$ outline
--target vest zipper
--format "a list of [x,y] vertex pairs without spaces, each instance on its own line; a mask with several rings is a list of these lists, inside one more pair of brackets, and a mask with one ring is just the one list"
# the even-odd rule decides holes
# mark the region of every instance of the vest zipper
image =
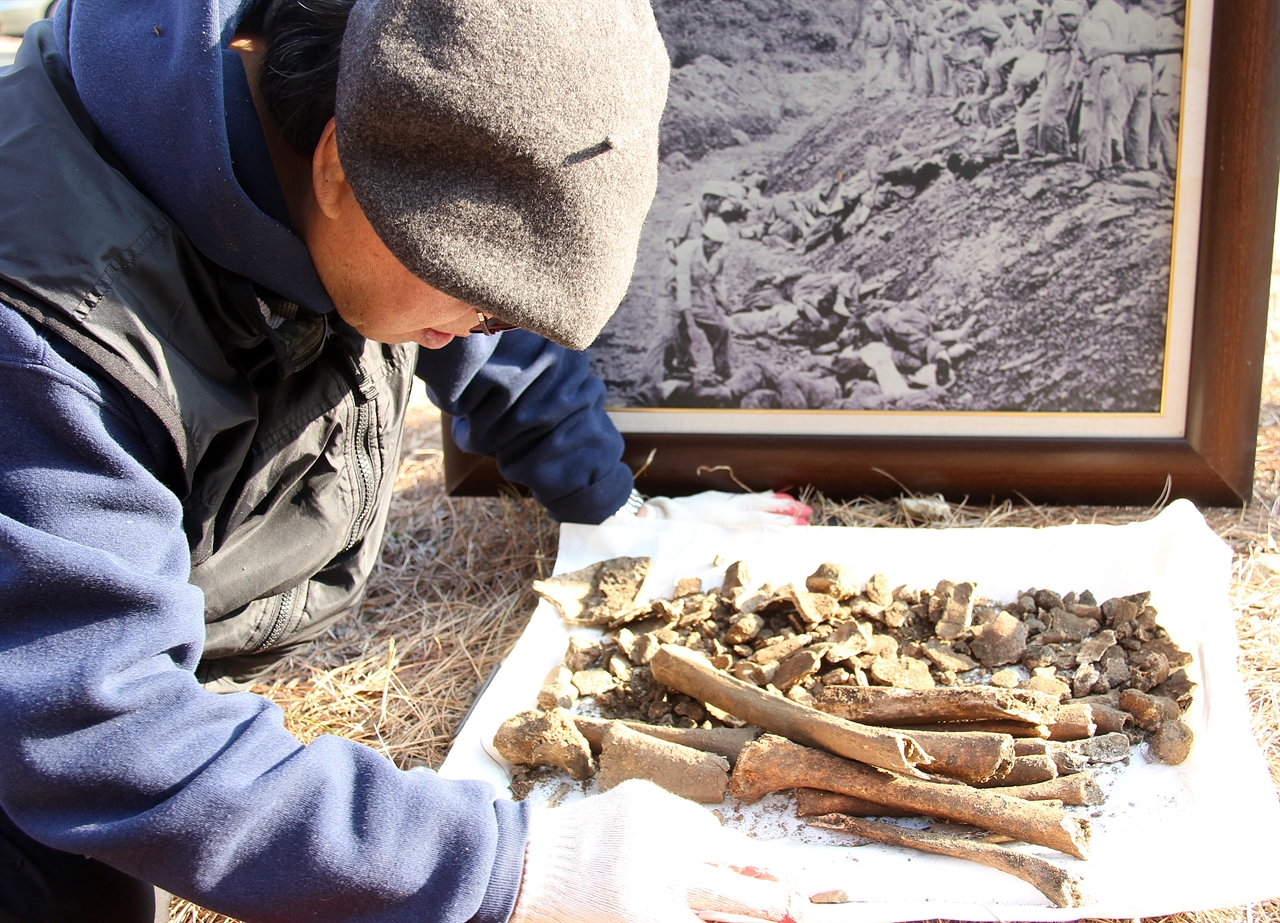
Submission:
[[353,357],[353,368],[357,389],[352,453],[355,466],[355,476],[357,492],[357,509],[344,551],[353,548],[363,537],[374,517],[379,479],[374,460],[374,441],[377,437],[376,416],[376,388],[359,362],[359,358]]
[[280,641],[288,626],[298,591],[297,586],[281,595],[271,626],[263,640],[251,653],[257,653],[267,650]]

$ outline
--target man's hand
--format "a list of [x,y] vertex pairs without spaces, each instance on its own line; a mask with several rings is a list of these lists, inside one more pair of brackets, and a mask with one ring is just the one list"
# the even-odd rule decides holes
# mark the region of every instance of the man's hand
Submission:
[[774,872],[767,871],[763,847],[739,832],[723,828],[709,811],[646,782],[633,779],[603,794],[564,807],[535,809],[531,822],[524,872],[511,923],[694,923],[699,920],[742,920],[802,923],[807,900]]
[[700,522],[733,528],[762,529],[795,525],[807,525],[812,511],[811,507],[784,493],[767,492],[739,494],[716,491],[707,491],[692,496],[676,498],[656,497],[645,500],[633,514],[627,507],[605,521],[603,525],[619,525],[642,518]]

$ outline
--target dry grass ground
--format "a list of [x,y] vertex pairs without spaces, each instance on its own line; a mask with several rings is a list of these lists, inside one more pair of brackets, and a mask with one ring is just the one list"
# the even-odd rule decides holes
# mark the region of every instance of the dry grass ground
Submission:
[[[450,498],[443,494],[438,414],[420,400],[412,413],[382,561],[361,614],[305,654],[279,666],[272,681],[256,689],[282,706],[289,727],[303,742],[330,732],[375,746],[403,768],[420,763],[438,767],[479,686],[517,638],[534,606],[529,580],[550,570],[556,555],[557,527],[534,503],[507,499]],[[1212,527],[1235,551],[1232,597],[1242,654],[1240,664],[1252,706],[1253,728],[1280,789],[1280,535],[1273,536],[1273,524],[1280,526],[1280,257],[1274,266],[1267,357],[1259,425],[1254,498],[1247,507],[1203,510]],[[1153,516],[1155,508],[1043,507],[1007,504],[994,507],[952,507],[949,527],[1047,526],[1077,522],[1123,523]],[[895,501],[862,501],[840,504],[815,495],[816,522],[896,528],[914,526]],[[1173,923],[1280,923],[1280,899],[1251,906],[1165,918]],[[170,923],[229,923],[227,918],[175,900]]]

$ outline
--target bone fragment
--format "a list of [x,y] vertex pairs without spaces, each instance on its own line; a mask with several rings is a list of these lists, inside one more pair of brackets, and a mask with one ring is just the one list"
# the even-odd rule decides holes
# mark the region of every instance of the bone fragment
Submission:
[[1093,736],[1096,732],[1097,728],[1093,718],[1092,708],[1090,704],[1069,703],[1060,707],[1055,719],[1049,726],[1049,740],[1066,741],[1078,740]]
[[814,700],[818,708],[845,719],[872,725],[900,727],[958,722],[989,721],[1011,721],[1028,725],[1050,724],[1060,705],[1053,696],[1029,690],[1001,689],[983,686],[963,686],[918,690],[877,687],[833,686],[824,689]]
[[1090,763],[1113,763],[1127,760],[1130,755],[1130,745],[1127,735],[1116,732],[1099,735],[1085,740],[1064,744],[1084,755]]
[[668,687],[715,706],[756,727],[875,766],[922,777],[918,766],[929,766],[933,758],[908,735],[846,721],[770,693],[715,669],[706,659],[682,647],[665,644],[655,655],[650,665],[654,678]]
[[849,899],[847,892],[843,890],[831,890],[811,895],[809,898],[810,903],[815,904],[840,904],[847,903]]
[[[1089,771],[1034,784],[997,788],[1000,794],[1025,800],[1059,805],[1096,806],[1105,802],[1105,795]],[[880,805],[862,798],[814,789],[796,789],[797,815],[802,817],[830,813],[842,813],[857,816],[869,816],[906,817],[919,816],[919,811]]]
[[1093,718],[1098,734],[1123,732],[1125,728],[1131,721],[1131,717],[1127,712],[1103,702],[1090,702]]
[[1015,752],[1018,757],[1038,755],[1049,755],[1057,766],[1059,776],[1081,771],[1091,764],[1120,762],[1129,758],[1130,746],[1127,736],[1121,733],[1107,733],[1077,741],[1044,741],[1027,739],[1015,741]]
[[1014,739],[1010,735],[973,732],[936,732],[911,730],[911,736],[934,760],[928,767],[930,773],[972,784],[984,782],[1007,773],[1013,768],[1015,760]]
[[[650,567],[651,559],[646,557],[636,558],[620,557],[594,563],[585,568],[531,583],[534,592],[552,604],[565,620],[578,624],[608,625],[623,613],[633,609],[636,598]],[[644,614],[642,609],[634,615]]]
[[1173,765],[1180,764],[1188,757],[1193,743],[1193,733],[1187,725],[1178,719],[1164,722],[1149,742],[1150,753],[1163,763]]
[[912,725],[902,729],[914,735],[917,730],[949,733],[976,732],[1003,734],[1019,739],[1027,738],[1034,739],[1048,739],[1051,729],[1046,725],[1030,725],[1014,720],[983,720],[979,721]]
[[557,707],[544,712],[528,711],[517,714],[503,723],[495,734],[493,742],[499,754],[513,764],[535,766],[552,765],[563,769],[575,779],[584,780],[597,771],[588,742],[577,729],[568,713]]
[[1025,785],[1002,787],[994,790],[1008,796],[1038,802],[1056,801],[1067,805],[1084,806],[1095,806],[1103,803],[1106,797],[1090,772],[1082,772],[1076,774],[1066,775],[1044,782]]
[[721,588],[721,594],[727,598],[731,596],[734,592],[743,590],[751,583],[748,568],[744,561],[737,561],[727,566]]
[[1150,694],[1134,689],[1126,689],[1119,694],[1119,708],[1132,716],[1137,725],[1144,730],[1157,731],[1166,721],[1179,719],[1181,711],[1175,701],[1166,697]]
[[577,701],[578,691],[572,684],[572,672],[564,666],[560,665],[552,669],[545,679],[537,697],[537,703],[540,708],[547,709],[557,707],[568,709]]
[[1055,760],[1049,753],[1017,757],[1009,771],[1002,775],[977,783],[984,787],[1034,784],[1051,780],[1057,778],[1059,774]]
[[743,749],[730,782],[730,795],[751,803],[772,791],[808,787],[843,793],[922,814],[966,823],[1085,859],[1091,833],[1088,820],[1040,804],[1009,797],[992,790],[927,782],[887,772],[797,744],[773,735],[765,735]]
[[1033,738],[1019,739],[1015,741],[1015,756],[1019,757],[1035,755],[1042,755],[1049,752],[1050,741]]
[[573,720],[578,729],[587,740],[595,752],[601,749],[605,735],[611,726],[620,723],[632,730],[663,740],[724,757],[732,767],[742,747],[760,735],[760,729],[755,727],[706,729],[700,728],[683,728],[651,725],[640,722],[621,721],[578,715],[574,715]]
[[[1083,743],[1084,741],[1077,742],[1049,742],[1056,744],[1055,748],[1046,754],[1054,763],[1057,775],[1067,775],[1083,771],[1091,763],[1088,755],[1080,750],[1069,746],[1073,743]],[[1091,738],[1087,740],[1094,740],[1098,738]]]
[[926,830],[939,835],[950,836],[987,843],[1000,844],[1016,842],[1013,838],[1000,834],[987,833],[969,825],[952,823],[944,821],[931,820]]
[[807,823],[820,828],[844,832],[879,842],[977,862],[1013,875],[1030,884],[1051,900],[1057,907],[1068,908],[1083,906],[1085,900],[1082,881],[1077,877],[1039,857],[986,843],[921,831],[909,830],[890,824],[853,818],[835,814],[811,819]]
[[918,817],[918,812],[908,809],[886,806],[854,796],[808,788],[797,788],[795,792],[796,806],[796,816],[807,817],[836,813],[864,817]]
[[608,790],[629,779],[646,779],[679,796],[701,803],[719,803],[723,801],[728,781],[729,763],[722,757],[639,733],[615,722],[604,735],[597,778],[601,791]]

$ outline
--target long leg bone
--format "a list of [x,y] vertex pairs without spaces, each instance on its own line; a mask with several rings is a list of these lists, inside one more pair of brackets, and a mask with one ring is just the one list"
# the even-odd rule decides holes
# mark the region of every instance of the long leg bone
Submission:
[[[1030,801],[1048,802],[1077,806],[1095,806],[1103,803],[1106,797],[1090,772],[1086,772],[1033,784],[999,788],[1001,794]],[[919,812],[901,808],[894,808],[852,796],[806,788],[796,789],[797,815],[802,817],[831,813],[849,814],[855,816],[882,816],[899,817],[918,816]]]
[[809,817],[828,814],[843,814],[864,817],[913,817],[917,814],[909,809],[893,808],[853,796],[807,788],[797,788],[795,792],[796,806],[796,816],[801,817]]
[[933,758],[908,735],[848,722],[770,693],[715,669],[706,659],[682,647],[664,644],[649,663],[655,679],[666,686],[705,702],[760,728],[882,768],[922,776],[917,766],[929,766]]
[[926,782],[887,772],[817,750],[810,749],[773,735],[765,735],[742,750],[730,782],[729,795],[751,803],[772,791],[808,787],[847,794],[926,815],[962,822],[1007,835],[1022,841],[1053,848],[1079,858],[1086,858],[1090,836],[1089,821],[1034,802],[1009,797],[997,791]]
[[1013,720],[981,720],[980,721],[922,724],[905,726],[899,729],[914,736],[917,731],[930,731],[942,733],[958,733],[977,732],[1003,734],[1019,739],[1048,739],[1051,729],[1046,725],[1032,725]]
[[838,814],[832,814],[809,819],[808,824],[819,828],[844,832],[879,842],[977,862],[1015,876],[1035,887],[1058,907],[1069,908],[1082,906],[1085,902],[1082,883],[1079,878],[1041,858],[994,845],[922,831],[909,830],[895,825],[858,819]]
[[959,722],[988,721],[1011,721],[1032,726],[1051,723],[1060,705],[1054,696],[1030,690],[1012,690],[982,686],[960,686],[921,690],[848,685],[827,687],[815,697],[814,707],[846,719],[870,725],[901,727]]

